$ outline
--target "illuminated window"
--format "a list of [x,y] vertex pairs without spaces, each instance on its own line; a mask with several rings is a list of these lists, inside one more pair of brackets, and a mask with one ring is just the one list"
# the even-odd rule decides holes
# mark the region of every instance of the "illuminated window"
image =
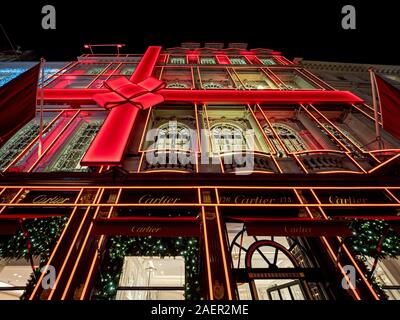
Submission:
[[171,121],[163,125],[158,128],[158,133],[155,139],[155,145],[157,150],[191,150],[192,148],[190,134],[190,130],[187,126],[182,124],[175,121]]
[[[26,285],[32,273],[32,268],[30,264],[27,260],[23,259],[0,259],[0,300],[19,300],[25,291]],[[36,263],[39,263],[38,259],[36,258]]]
[[241,128],[232,124],[226,123],[220,123],[222,124],[217,124],[212,127],[211,131],[213,146],[214,151],[221,152],[239,151],[247,149],[247,144],[246,139]]
[[107,63],[78,63],[78,64],[74,66],[67,70],[66,70],[65,74],[82,75],[97,75],[101,73],[107,68],[109,64]]
[[229,60],[231,64],[236,65],[245,65],[247,64],[245,59],[242,57],[230,57]]
[[270,58],[259,58],[259,59],[262,63],[264,65],[276,65],[276,63],[274,59]]
[[170,64],[176,64],[180,65],[182,64],[186,64],[186,58],[182,56],[183,57],[179,56],[181,57],[170,57],[170,61],[169,59]]
[[[387,295],[389,300],[400,300],[400,291],[399,287],[400,283],[400,276],[398,271],[400,266],[400,264],[398,260],[394,258],[385,258],[385,259],[378,261],[374,274],[375,279],[377,279],[379,283],[381,283],[384,291]],[[366,257],[366,262],[370,270],[374,263],[374,258],[370,257]]]
[[231,75],[227,71],[226,69],[215,68],[209,69],[211,68],[199,68],[200,73],[201,85],[198,82],[198,86],[204,89],[233,89],[236,87],[235,83],[232,79]]
[[166,88],[181,89],[189,88],[188,87],[188,85],[184,83],[178,82],[169,82],[168,84],[167,82]]
[[[290,152],[297,152],[307,150],[306,144],[303,140],[297,133],[296,131],[288,126],[283,124],[275,123],[273,127],[275,131],[286,148]],[[285,152],[283,148],[272,132],[269,127],[265,126],[264,130],[268,138],[273,144],[276,149],[279,156],[285,156]]]
[[158,67],[155,71],[155,76],[158,77],[162,81],[166,83],[166,88],[177,89],[188,89],[193,87],[192,72],[190,68],[185,68],[179,67],[181,68],[171,67],[165,67],[162,69]]
[[136,65],[128,64],[122,64],[121,67],[118,68],[117,73],[119,72],[119,74],[124,75],[132,75],[136,68]]
[[127,256],[124,259],[124,263],[119,285],[124,290],[118,290],[116,300],[184,300],[185,264],[183,257],[179,256],[175,257],[165,257]]
[[4,145],[0,149],[0,171],[5,169],[14,159],[18,155],[28,146],[30,142],[38,136],[39,132],[40,125],[38,120],[34,119],[26,125],[19,131]]
[[266,74],[263,73],[260,69],[256,70],[250,70],[243,69],[235,71],[241,82],[241,83],[237,82],[237,87],[242,89],[259,90],[273,89],[277,89],[277,87]]
[[[327,297],[322,283],[315,283],[312,279],[302,278],[298,277],[295,271],[298,268],[313,270],[316,266],[314,259],[310,259],[300,238],[276,236],[260,235],[255,236],[248,234],[246,227],[239,223],[227,223],[226,226],[232,264],[232,272],[237,275],[258,270],[266,275],[270,272],[275,276],[271,277],[261,275],[252,281],[252,285],[246,281],[244,277],[240,277],[241,281],[236,283],[240,300],[325,300]],[[293,277],[288,279],[287,274],[293,272]]]
[[[13,79],[29,69],[29,67],[7,68],[9,67],[5,68],[0,68],[0,87],[7,83]],[[59,68],[48,67],[44,67],[44,79],[45,81],[51,76],[60,70]],[[41,82],[41,74],[39,78]]]
[[94,139],[102,124],[102,121],[94,121],[92,122],[83,122],[76,130],[74,135],[72,136],[59,155],[44,171],[50,172],[54,171],[75,172],[88,171],[88,167],[81,167],[80,162],[93,139]]
[[289,71],[285,70],[287,71],[273,71],[273,73],[284,83],[279,85],[282,90],[313,90],[318,89],[312,84],[307,80],[300,75],[297,71],[291,70],[293,71]]
[[214,57],[200,57],[200,64],[209,65],[216,64],[216,61]]

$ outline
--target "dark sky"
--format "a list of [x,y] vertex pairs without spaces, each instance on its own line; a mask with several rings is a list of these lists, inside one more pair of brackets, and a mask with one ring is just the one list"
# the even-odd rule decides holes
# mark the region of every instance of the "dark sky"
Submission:
[[[83,52],[83,43],[126,43],[125,53],[142,53],[147,45],[177,46],[184,41],[209,42],[248,42],[250,48],[263,47],[282,51],[288,58],[299,57],[306,59],[391,64],[400,64],[399,28],[400,28],[398,11],[393,1],[363,1],[362,4],[354,1],[302,1],[292,2],[283,0],[243,1],[180,1],[176,0],[162,1],[151,0],[137,1],[106,0],[100,1],[32,1],[28,4],[14,0],[6,0],[7,4],[0,4],[0,20],[14,44],[20,45],[24,49],[31,49],[50,60],[71,60]],[[44,4],[53,4],[56,8],[56,30],[42,30],[41,25],[41,9]],[[353,4],[356,9],[357,30],[343,30],[341,26],[342,13],[341,8],[346,4]],[[5,37],[0,33],[0,47],[7,47]]]

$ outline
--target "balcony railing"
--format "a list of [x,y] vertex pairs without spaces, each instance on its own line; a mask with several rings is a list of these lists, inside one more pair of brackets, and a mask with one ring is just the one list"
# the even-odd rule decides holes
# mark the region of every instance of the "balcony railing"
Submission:
[[361,173],[361,170],[356,164],[347,154],[340,151],[330,150],[313,150],[309,151],[304,151],[293,154],[301,164],[306,171],[310,173],[317,173],[324,172],[322,173],[335,172],[348,172]]
[[196,172],[196,157],[197,157],[196,153],[191,151],[169,150],[151,150],[143,152],[141,163],[140,171],[155,172],[166,171],[188,173],[192,172]]
[[247,151],[239,151],[235,152],[232,152],[220,154],[223,171],[227,173],[232,173],[245,172],[252,173],[250,172],[273,173],[278,173],[280,172],[278,168],[271,155],[259,152]]

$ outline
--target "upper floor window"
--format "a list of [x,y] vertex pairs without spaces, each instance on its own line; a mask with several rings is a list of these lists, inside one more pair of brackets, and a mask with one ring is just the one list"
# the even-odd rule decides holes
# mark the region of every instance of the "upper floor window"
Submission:
[[259,58],[259,59],[262,63],[264,65],[276,65],[276,63],[274,59],[272,58]]
[[324,124],[324,128],[326,129],[333,135],[342,143],[347,147],[350,147],[348,148],[353,149],[351,145],[348,142],[343,136],[343,135],[348,138],[351,142],[359,148],[364,150],[364,146],[351,134],[346,130],[342,128],[340,128],[341,133],[337,131],[334,127],[328,124]]
[[247,141],[242,129],[232,124],[228,123],[221,123],[215,125],[211,128],[211,132],[213,145],[213,150],[219,152],[225,152],[247,150]]
[[177,89],[184,89],[188,88],[188,85],[186,83],[178,82],[180,81],[176,81],[174,82],[168,82],[166,86],[166,88]]
[[155,138],[155,144],[156,150],[181,150],[188,151],[193,149],[191,141],[190,130],[187,126],[181,123],[174,121],[170,121],[167,123],[162,125],[158,128],[157,135]]
[[[288,151],[292,153],[307,150],[307,146],[303,139],[301,138],[295,130],[286,125],[278,123],[272,125],[275,131],[284,145]],[[285,152],[282,146],[276,138],[270,128],[267,125],[264,130],[268,138],[272,143],[276,149],[279,156],[285,156]]]
[[242,57],[230,57],[229,60],[231,64],[236,65],[245,65],[247,64],[246,60]]
[[225,88],[223,84],[219,83],[211,82],[205,82],[207,83],[203,83],[203,87],[206,89],[221,89]]
[[318,89],[311,82],[307,80],[296,71],[294,70],[283,70],[279,71],[273,71],[274,74],[280,79],[282,83],[278,84],[282,90],[313,90]]
[[200,57],[200,64],[209,65],[217,64],[216,63],[216,61],[214,57]]
[[80,162],[92,141],[93,141],[103,122],[102,120],[96,120],[94,121],[82,121],[81,124],[76,127],[73,135],[65,146],[59,151],[59,155],[44,168],[39,167],[40,172],[42,170],[46,172],[58,172],[62,171],[67,172],[84,172],[89,170],[90,168],[80,165]]
[[186,64],[186,57],[182,56],[177,57],[172,56],[169,60],[170,64],[178,64],[176,65]]

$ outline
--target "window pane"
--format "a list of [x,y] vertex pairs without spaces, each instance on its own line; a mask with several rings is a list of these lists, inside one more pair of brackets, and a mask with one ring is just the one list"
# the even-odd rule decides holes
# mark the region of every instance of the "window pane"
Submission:
[[236,65],[245,65],[247,64],[246,60],[242,57],[229,57],[229,60],[231,64]]
[[191,69],[187,68],[171,68],[165,67],[162,72],[161,79],[162,81],[166,82],[166,88],[175,89],[188,89],[193,87],[192,76],[192,74]]
[[224,69],[204,69],[200,68],[200,72],[202,88],[205,89],[233,89],[236,87],[231,77],[228,72]]
[[85,76],[65,75],[61,75],[47,85],[46,84],[46,88],[55,88],[59,89],[78,88],[85,88],[94,80],[96,76]]
[[297,73],[297,71],[274,71],[274,74],[283,82],[285,86],[281,85],[281,89],[285,90],[286,88],[289,90],[307,90],[318,89],[317,87],[312,84],[307,80]]
[[117,296],[116,300],[185,300],[184,295],[184,290],[117,290]]
[[[26,260],[22,259],[15,260],[15,259],[8,260],[4,259],[0,259],[0,287],[6,287],[4,288],[13,287],[24,287],[28,281],[32,273],[32,269],[30,265]],[[4,291],[0,291],[0,300],[19,300],[20,296],[23,294],[24,290],[14,290],[10,291],[5,289]]]
[[[40,123],[39,119],[35,118],[29,122],[23,127],[3,145],[0,149],[0,171],[4,170],[34,139],[38,136],[40,128]],[[43,126],[46,127],[56,115],[55,113],[45,113],[43,121]]]
[[54,146],[43,158],[35,170],[35,171],[54,172],[58,171],[73,172],[83,172],[88,171],[89,167],[81,167],[80,162],[89,146],[95,137],[103,122],[106,114],[102,112],[95,112],[91,114],[83,114],[78,116],[69,127],[65,134],[58,139]]
[[65,71],[66,74],[81,75],[97,75],[103,72],[103,70],[110,64],[104,63],[80,63]]
[[216,64],[216,61],[214,57],[200,57],[200,64],[209,65]]
[[169,60],[169,63],[172,64],[186,64],[186,57],[184,56],[171,56]]
[[[184,258],[180,256],[159,258],[161,257],[137,256],[128,256],[124,258],[124,263],[119,285],[116,300],[158,300],[163,299],[180,300],[184,300],[185,267]],[[146,290],[142,287],[148,287],[150,290]],[[165,289],[157,289],[156,287],[167,288]],[[131,290],[137,286],[138,290]],[[121,288],[125,288],[128,290],[121,290]]]
[[237,74],[242,84],[240,84],[240,88],[244,89],[259,90],[273,89],[277,89],[277,87],[273,81],[266,75],[260,70],[236,70],[236,74]]
[[268,65],[275,65],[277,64],[275,60],[272,58],[265,58],[259,57],[258,59],[263,63],[261,64]]

